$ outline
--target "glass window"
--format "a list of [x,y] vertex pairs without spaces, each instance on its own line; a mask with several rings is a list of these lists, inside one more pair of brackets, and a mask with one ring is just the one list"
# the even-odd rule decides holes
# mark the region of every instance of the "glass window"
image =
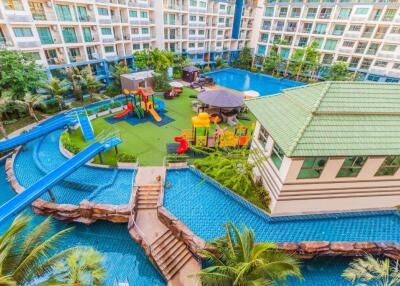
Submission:
[[76,43],[77,41],[76,32],[75,34],[75,29],[72,27],[64,27],[62,30],[63,38],[64,36],[64,41],[67,43]]
[[140,13],[140,17],[143,18],[147,19],[148,17],[148,12],[144,11],[141,11]]
[[14,10],[23,11],[24,9],[22,3],[22,1],[18,0],[3,0],[4,5],[7,10]]
[[46,17],[43,5],[41,2],[35,2],[29,1],[29,6],[34,20],[46,20]]
[[379,60],[376,60],[374,64],[374,66],[381,67],[383,68],[387,66],[388,64],[388,62]]
[[33,35],[31,28],[13,28],[14,33],[16,37],[32,37]]
[[115,51],[114,46],[105,46],[104,49],[106,53],[113,53]]
[[349,17],[351,13],[352,9],[350,8],[341,8],[338,16],[338,19],[349,19]]
[[142,28],[141,31],[142,34],[149,34],[149,28]]
[[358,32],[356,31],[361,31],[361,25],[350,25],[349,30],[349,31]]
[[383,20],[386,21],[392,21],[394,18],[397,11],[396,9],[387,9],[384,15]]
[[274,7],[268,7],[265,9],[264,16],[273,16],[274,12]]
[[45,27],[38,27],[37,29],[38,35],[39,33],[40,40],[42,44],[54,44],[53,39],[49,28]]
[[129,12],[129,16],[135,18],[139,17],[138,16],[138,12],[133,10],[130,10]]
[[327,39],[325,43],[324,48],[326,50],[335,50],[336,48],[337,42],[338,42],[337,40]]
[[112,34],[112,29],[110,28],[101,28],[101,31],[102,35],[112,35],[113,33]]
[[337,175],[337,177],[355,177],[358,175],[366,161],[368,157],[363,156],[355,156],[351,157],[346,157],[342,166]]
[[288,12],[288,8],[286,7],[282,7],[281,9],[280,7],[279,13],[279,17],[286,17]]
[[386,51],[393,52],[396,50],[396,45],[385,44],[387,45],[383,45],[382,50],[382,51]]
[[324,24],[318,23],[315,27],[314,33],[317,34],[325,34],[326,32],[327,24]]
[[369,69],[372,63],[372,59],[364,59],[361,64],[360,69]]
[[313,157],[309,158],[305,158],[303,162],[302,168],[300,170],[297,178],[300,179],[315,178],[319,178],[321,174],[328,159],[328,157]]
[[56,13],[60,21],[72,21],[72,18],[70,10],[68,5],[61,5],[57,4],[56,7]]
[[193,0],[190,1],[190,6],[195,7],[197,6],[197,1]]
[[85,42],[92,42],[93,40],[92,34],[91,33],[91,29],[88,27],[83,27],[83,34]]
[[345,25],[336,24],[334,27],[333,32],[332,30],[332,35],[336,35],[338,36],[343,35],[344,29],[345,29]]
[[358,15],[364,15],[368,14],[369,10],[369,8],[358,8],[355,10],[355,14]]
[[395,174],[398,170],[400,167],[400,156],[387,156],[375,175],[376,176],[391,176]]
[[274,142],[273,149],[271,154],[271,158],[277,168],[280,169],[284,157],[284,153],[282,149],[275,143]]
[[199,2],[199,7],[204,8],[206,8],[207,4],[206,2],[202,1]]
[[108,13],[108,9],[106,8],[98,8],[98,14],[102,16],[106,16],[110,15]]
[[269,135],[266,129],[262,126],[261,125],[260,130],[258,136],[258,140],[262,146],[265,151],[266,148],[267,140]]
[[314,18],[315,18],[317,12],[317,8],[308,8],[306,17],[311,19]]

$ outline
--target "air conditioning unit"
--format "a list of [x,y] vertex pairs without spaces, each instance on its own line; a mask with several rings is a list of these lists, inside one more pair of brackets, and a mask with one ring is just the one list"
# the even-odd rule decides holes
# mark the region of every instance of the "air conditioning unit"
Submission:
[[59,48],[58,50],[59,54],[64,54],[64,49],[63,48]]
[[52,25],[51,27],[51,31],[52,30],[56,32],[57,30],[57,26],[56,25]]
[[92,29],[93,27],[93,31],[97,31],[97,26],[93,26]]
[[88,10],[91,11],[93,10],[93,5],[88,5]]
[[46,2],[47,7],[51,8],[53,6],[51,1],[47,1],[49,2]]

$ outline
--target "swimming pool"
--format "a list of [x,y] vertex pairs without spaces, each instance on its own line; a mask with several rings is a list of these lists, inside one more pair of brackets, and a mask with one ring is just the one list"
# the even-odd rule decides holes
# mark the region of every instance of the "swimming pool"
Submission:
[[280,92],[284,89],[298,86],[305,85],[304,83],[286,79],[279,79],[268,75],[257,73],[252,73],[248,71],[231,68],[217,71],[206,74],[211,77],[215,80],[216,84],[222,86],[239,91],[254,90],[258,92],[263,96],[275,94]]

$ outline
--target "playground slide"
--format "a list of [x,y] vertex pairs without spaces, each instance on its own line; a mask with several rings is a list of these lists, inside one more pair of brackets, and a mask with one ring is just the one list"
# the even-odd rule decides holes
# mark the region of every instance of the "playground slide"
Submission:
[[17,214],[47,191],[53,187],[59,182],[72,173],[100,152],[105,151],[122,142],[120,139],[114,137],[107,140],[103,143],[95,142],[73,157],[55,170],[41,178],[41,179],[21,193],[17,195],[5,203],[0,208],[0,224]]
[[176,151],[178,154],[182,154],[186,153],[189,147],[189,145],[186,139],[182,137],[176,137],[175,136],[174,141],[179,143],[181,144],[177,147]]
[[62,117],[62,118],[58,120],[48,124],[38,126],[27,132],[21,134],[17,136],[4,141],[0,141],[0,152],[12,149],[18,146],[26,143],[49,133],[53,131],[69,125],[73,125],[77,123],[74,119],[66,117]]
[[122,111],[122,112],[114,116],[114,119],[119,119],[125,116],[134,110],[132,109],[134,108],[132,103],[130,101],[127,106],[127,109]]
[[156,121],[159,122],[162,120],[160,116],[158,114],[154,109],[155,108],[151,108],[150,110],[149,108],[149,111]]

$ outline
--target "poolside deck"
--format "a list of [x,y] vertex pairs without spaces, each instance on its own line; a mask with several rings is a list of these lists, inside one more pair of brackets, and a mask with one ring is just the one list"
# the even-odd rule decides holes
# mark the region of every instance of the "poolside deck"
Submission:
[[130,220],[129,226],[132,237],[136,240],[140,237],[140,243],[150,258],[164,276],[170,286],[193,285],[201,285],[197,279],[188,276],[201,270],[201,266],[183,242],[171,232],[158,217],[158,201],[163,187],[166,174],[166,167],[139,167],[133,192],[133,213]]

